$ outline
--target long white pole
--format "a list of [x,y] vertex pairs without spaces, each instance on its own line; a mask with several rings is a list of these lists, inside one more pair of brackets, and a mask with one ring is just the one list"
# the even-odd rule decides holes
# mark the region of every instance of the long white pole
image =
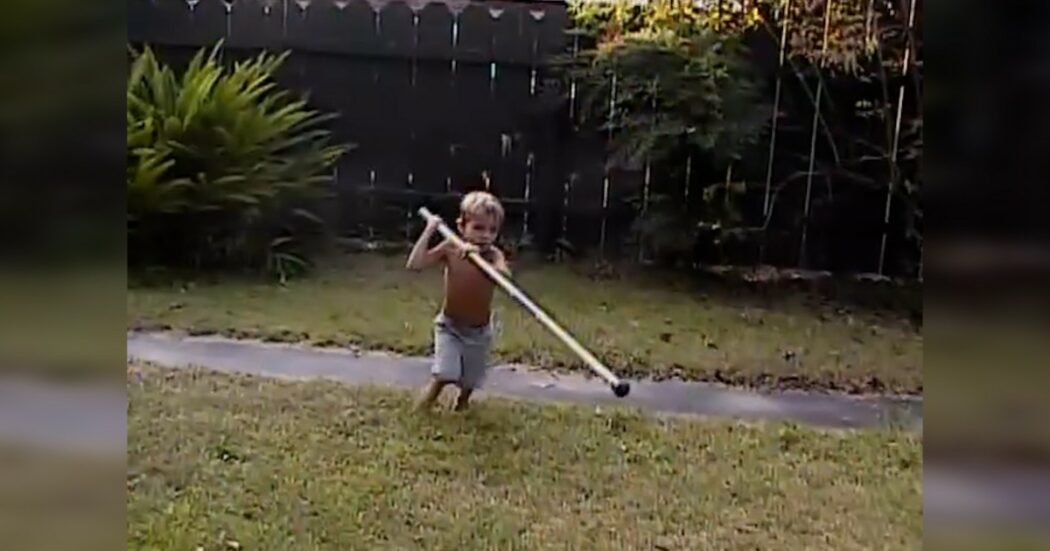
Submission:
[[[630,389],[629,383],[619,378],[535,303],[509,279],[498,271],[488,262],[477,253],[472,253],[467,256],[477,267],[527,310],[543,325],[575,353],[593,371],[608,383],[616,396],[621,398],[627,395]],[[440,234],[461,248],[464,244],[461,238],[442,221],[437,227]],[[426,220],[433,218],[442,219],[422,206],[417,212]]]

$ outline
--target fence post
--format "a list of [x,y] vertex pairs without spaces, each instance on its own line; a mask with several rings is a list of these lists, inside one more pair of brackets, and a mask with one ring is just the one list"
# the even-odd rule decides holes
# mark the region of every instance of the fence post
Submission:
[[523,240],[528,234],[528,226],[531,203],[531,187],[533,171],[534,155],[531,151],[527,156],[526,165],[524,196],[524,209],[521,235]]
[[606,147],[606,158],[602,188],[601,219],[600,226],[599,249],[599,255],[600,259],[604,260],[607,229],[607,224],[608,204],[610,192],[611,180],[611,174],[609,152],[612,146],[616,112],[616,99],[618,80],[618,74],[614,66],[611,81],[608,116],[607,120],[608,128]]
[[[573,172],[565,180],[563,194],[561,229],[561,236],[563,240],[568,234],[568,219],[570,204],[570,198],[572,186],[577,178],[577,174]],[[562,249],[556,246],[556,259],[560,259],[562,255]]]
[[[553,239],[554,247],[554,258],[559,261],[563,255],[563,251],[557,242],[567,239],[568,233],[568,223],[570,204],[570,195],[578,174],[567,164],[564,156],[559,156],[560,167],[559,176],[563,178],[562,188],[561,213],[560,225],[557,236]],[[568,115],[570,132],[573,137],[576,133],[577,111],[577,104],[579,88],[574,74],[570,79]],[[574,68],[580,52],[580,36],[577,32],[572,35],[571,58],[570,66]],[[572,140],[570,136],[570,145]]]
[[[884,272],[892,199],[893,195],[900,176],[897,164],[899,148],[899,140],[901,129],[905,87],[903,79],[899,88],[890,163],[890,180],[887,191],[884,212],[883,226],[878,263],[878,274],[883,276]],[[908,22],[901,70],[902,78],[907,76],[909,71],[911,47],[911,36],[914,25],[915,9],[916,0],[910,0]]]
[[684,183],[684,201],[687,210],[689,210],[690,190],[692,176],[693,160],[693,154],[691,150],[687,157],[685,170]]
[[784,8],[784,14],[780,40],[778,47],[778,61],[773,108],[771,119],[771,130],[767,164],[767,169],[763,207],[763,238],[760,246],[759,263],[765,263],[765,255],[768,233],[768,227],[771,216],[771,192],[779,118],[779,111],[782,93],[783,77],[782,73],[786,57],[786,45],[790,22],[791,0],[786,0]]
[[825,17],[820,62],[817,67],[818,85],[815,101],[811,135],[809,163],[803,216],[803,224],[798,263],[803,269],[807,263],[807,258],[806,254],[812,190],[812,183],[814,172],[817,130],[819,122],[824,82],[821,72],[825,64],[825,58],[827,50],[830,22],[833,0],[825,0]]
[[[651,155],[647,151],[645,162],[643,179],[641,217],[646,216],[649,206],[652,172]],[[652,116],[650,128],[651,132],[655,132],[657,116],[657,96],[659,85],[658,78],[655,77],[651,83],[651,99],[650,106],[652,110]],[[644,245],[639,235],[638,248],[638,260],[641,264],[645,262],[644,249]]]
[[[369,172],[369,212],[375,212],[376,178],[376,170],[372,168]],[[368,231],[369,239],[371,240],[375,238],[375,230],[373,222],[374,218],[369,219]]]

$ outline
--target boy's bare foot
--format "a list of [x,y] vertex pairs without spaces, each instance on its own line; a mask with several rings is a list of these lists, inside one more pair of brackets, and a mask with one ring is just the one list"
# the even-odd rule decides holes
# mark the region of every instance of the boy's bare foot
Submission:
[[445,384],[433,379],[424,390],[416,404],[415,411],[420,412],[429,411],[439,396]]
[[472,393],[472,390],[466,389],[461,389],[458,396],[454,407],[454,411],[462,411],[466,410],[469,406],[469,399]]

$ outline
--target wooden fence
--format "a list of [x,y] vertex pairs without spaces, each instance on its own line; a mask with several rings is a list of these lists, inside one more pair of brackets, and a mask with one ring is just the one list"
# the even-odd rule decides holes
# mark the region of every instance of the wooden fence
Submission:
[[[757,184],[744,206],[745,216],[760,225],[769,211],[761,184],[792,179],[812,158],[830,155],[825,145],[810,148],[809,120],[813,106],[780,105],[788,114],[773,134],[727,174],[698,160],[677,167],[662,166],[633,171],[606,169],[606,138],[595,130],[577,128],[573,97],[548,70],[551,56],[572,50],[566,6],[561,2],[324,0],[129,0],[128,42],[149,44],[170,62],[183,63],[198,49],[224,39],[229,57],[249,55],[260,49],[293,52],[280,77],[287,86],[308,92],[313,107],[342,115],[334,124],[336,139],[356,145],[334,170],[339,201],[330,214],[342,235],[393,238],[410,237],[418,228],[413,209],[424,203],[451,217],[461,193],[475,189],[489,189],[503,200],[508,209],[507,232],[514,239],[527,234],[540,249],[549,250],[561,239],[582,250],[613,256],[634,251],[626,245],[638,209],[628,201],[644,195],[652,180],[675,180],[671,187],[686,202],[696,202],[703,185],[729,178]],[[886,235],[889,258],[907,257],[901,221],[882,222],[885,192],[863,190],[837,198],[836,209],[820,210],[820,184],[781,195],[760,252],[756,245],[722,252],[722,261],[767,263],[846,271],[881,270],[880,241]],[[776,75],[776,43],[755,47],[755,53]],[[884,272],[905,272],[906,264],[889,264]],[[785,89],[803,84],[782,78]]]

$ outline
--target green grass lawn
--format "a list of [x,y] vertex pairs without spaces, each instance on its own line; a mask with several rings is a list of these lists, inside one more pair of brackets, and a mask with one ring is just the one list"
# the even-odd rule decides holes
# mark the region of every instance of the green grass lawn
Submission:
[[[737,385],[832,389],[860,392],[886,391],[922,394],[922,335],[903,315],[866,313],[816,301],[806,294],[762,295],[758,293],[732,293],[663,275],[630,272],[617,279],[593,280],[568,266],[546,264],[525,267],[515,277],[522,287],[573,334],[623,376],[717,381]],[[428,354],[432,340],[432,321],[441,301],[440,271],[419,274],[405,271],[402,256],[358,255],[327,265],[311,277],[291,282],[285,287],[246,280],[130,288],[126,312],[133,327],[160,327],[280,340],[307,341],[323,345],[355,345],[413,354]],[[584,369],[573,355],[520,307],[500,292],[496,311],[501,327],[494,354],[500,359],[550,368]]]
[[411,413],[411,394],[401,391],[349,387],[327,382],[306,383],[132,366],[128,378],[128,547],[136,549],[556,549],[902,549],[922,547],[921,442],[916,436],[896,431],[824,432],[787,425],[675,420],[647,417],[626,410],[528,404],[492,398],[481,401],[463,415],[440,409],[428,416]]

